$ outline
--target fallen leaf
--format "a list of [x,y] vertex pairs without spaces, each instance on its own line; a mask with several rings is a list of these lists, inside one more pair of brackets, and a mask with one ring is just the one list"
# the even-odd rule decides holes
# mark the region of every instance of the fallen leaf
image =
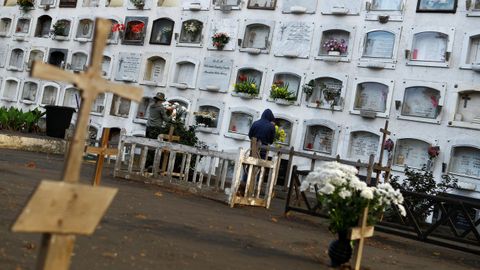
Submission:
[[276,223],[279,221],[275,218],[273,217],[272,216],[271,221]]
[[146,255],[146,254],[142,252],[141,254],[140,252],[140,255],[141,257],[145,257]]
[[154,195],[158,197],[162,197],[164,195],[160,192],[156,192]]
[[26,162],[26,167],[29,168],[36,168],[36,163],[32,161],[27,163]]
[[435,256],[439,256],[441,254],[438,252],[433,252],[433,253]]
[[140,219],[144,219],[148,218],[144,215],[142,214],[139,214],[135,215],[135,218]]
[[118,253],[114,252],[106,252],[102,253],[102,256],[107,257],[114,258],[118,256]]

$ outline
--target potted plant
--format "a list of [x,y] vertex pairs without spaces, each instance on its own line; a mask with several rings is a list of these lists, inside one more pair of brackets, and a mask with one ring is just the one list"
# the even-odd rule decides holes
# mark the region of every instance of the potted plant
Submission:
[[276,103],[285,104],[292,104],[298,98],[292,92],[288,91],[288,84],[281,80],[278,80],[273,83],[271,87],[270,98],[274,99]]
[[27,12],[34,7],[34,0],[17,0],[17,5],[19,5],[20,9],[21,9],[26,12]]
[[243,97],[248,97],[250,98],[258,96],[259,92],[259,90],[254,79],[250,78],[244,74],[240,74],[238,77],[238,81],[234,86],[234,92],[238,94]]
[[324,162],[307,176],[301,185],[301,190],[305,191],[311,187],[315,187],[316,195],[317,199],[322,207],[328,212],[329,220],[329,230],[333,233],[338,234],[338,239],[331,242],[328,252],[331,260],[331,265],[335,267],[339,266],[349,261],[352,254],[352,248],[348,235],[351,228],[356,227],[366,207],[368,207],[368,223],[371,227],[380,219],[387,207],[396,207],[399,211],[401,215],[405,216],[406,212],[403,204],[403,197],[400,191],[393,188],[389,183],[380,184],[375,187],[369,187],[357,177],[358,171],[355,167],[339,163],[335,162]]
[[225,46],[230,40],[230,38],[227,33],[221,32],[217,32],[219,33],[215,33],[212,37],[212,42],[214,47],[218,49],[216,50],[223,50],[223,49]]
[[322,90],[323,99],[329,104],[332,111],[334,110],[334,106],[339,105],[341,99],[340,95],[341,93],[341,89],[336,88],[327,86],[325,83],[321,83],[320,86],[321,92]]
[[145,5],[145,1],[143,0],[130,0],[133,5],[138,9],[143,9]]
[[203,112],[194,112],[196,123],[198,126],[203,127],[213,128],[216,120],[216,113],[207,111],[203,111]]
[[339,56],[347,52],[347,47],[348,47],[345,40],[344,39],[338,40],[332,38],[325,42],[324,41],[323,47],[327,49],[328,55],[335,56]]
[[53,36],[53,38],[58,37],[67,37],[67,33],[66,32],[67,28],[67,24],[63,21],[57,21],[52,27],[51,33]]

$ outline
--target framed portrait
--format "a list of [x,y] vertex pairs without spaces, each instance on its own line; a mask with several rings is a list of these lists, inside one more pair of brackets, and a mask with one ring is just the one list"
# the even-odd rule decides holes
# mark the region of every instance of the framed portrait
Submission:
[[276,6],[276,0],[249,0],[248,3],[247,8],[252,9],[259,9],[274,10]]
[[425,12],[444,13],[455,13],[457,8],[457,1],[459,0],[418,0],[417,7],[417,12]]

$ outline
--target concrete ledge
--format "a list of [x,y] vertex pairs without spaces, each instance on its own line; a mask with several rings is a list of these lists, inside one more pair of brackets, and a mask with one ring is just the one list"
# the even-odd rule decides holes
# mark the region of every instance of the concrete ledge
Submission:
[[66,141],[61,139],[53,138],[45,136],[38,136],[30,134],[14,133],[0,133],[0,148],[12,149],[19,150],[37,152],[47,153],[54,154],[64,154],[66,147]]

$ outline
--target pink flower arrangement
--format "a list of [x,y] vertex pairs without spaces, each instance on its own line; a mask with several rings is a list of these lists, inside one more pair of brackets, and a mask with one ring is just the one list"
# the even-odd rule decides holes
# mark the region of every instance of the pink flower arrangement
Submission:
[[132,28],[130,28],[132,32],[137,34],[142,32],[144,28],[145,24],[142,22],[136,24],[132,26],[130,27]]
[[389,152],[391,152],[394,148],[394,142],[390,139],[389,139],[384,142],[383,149]]
[[213,46],[220,50],[224,48],[226,44],[230,41],[230,38],[227,33],[221,32],[217,32],[219,33],[215,33],[212,37],[212,42]]
[[125,25],[123,24],[115,24],[112,26],[112,30],[110,31],[115,32],[124,31],[125,29]]
[[430,159],[433,159],[437,157],[440,153],[440,147],[438,146],[430,146],[428,149],[428,154]]
[[345,40],[343,39],[340,40],[340,41],[336,39],[330,39],[323,44],[323,47],[327,49],[327,51],[337,51],[341,53],[343,53],[347,52],[347,49],[348,47]]

